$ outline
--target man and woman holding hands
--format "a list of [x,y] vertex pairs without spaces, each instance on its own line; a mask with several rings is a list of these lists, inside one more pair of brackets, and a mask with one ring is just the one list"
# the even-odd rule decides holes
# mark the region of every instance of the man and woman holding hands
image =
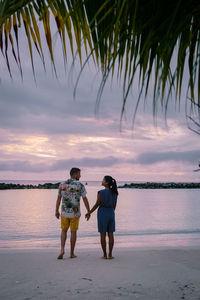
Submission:
[[[70,177],[71,178],[60,184],[57,197],[55,215],[59,219],[61,216],[61,250],[58,259],[63,259],[65,251],[65,245],[67,237],[67,232],[70,227],[71,232],[70,245],[70,258],[75,258],[76,256],[74,252],[76,241],[80,215],[80,200],[82,196],[82,198],[87,211],[85,216],[88,221],[93,212],[98,208],[97,216],[98,226],[98,231],[100,235],[101,246],[103,251],[103,259],[112,259],[113,257],[112,253],[114,244],[115,220],[115,211],[117,200],[118,195],[117,186],[115,179],[110,176],[104,176],[102,181],[102,185],[105,188],[97,192],[97,199],[95,205],[90,209],[89,203],[86,194],[86,190],[83,184],[79,180],[81,176],[81,170],[78,168],[72,168],[70,172]],[[109,239],[108,247],[109,251],[107,256],[106,243],[106,232],[108,235],[108,241]],[[58,211],[61,203],[61,213]]]

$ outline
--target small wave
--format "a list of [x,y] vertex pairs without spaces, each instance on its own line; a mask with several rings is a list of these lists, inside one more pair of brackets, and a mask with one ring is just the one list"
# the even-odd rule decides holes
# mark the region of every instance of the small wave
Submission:
[[165,235],[182,234],[193,234],[200,233],[200,229],[193,229],[189,230],[161,230],[143,231],[136,231],[124,232],[120,232],[116,233],[116,235],[121,236],[135,236],[158,235]]
[[[171,231],[167,230],[166,231],[162,230],[148,231],[137,231],[117,232],[114,234],[117,236],[124,236],[122,237],[131,236],[148,236],[175,235],[179,235],[200,234],[200,229],[192,229],[190,230],[175,230]],[[10,240],[37,240],[44,240],[59,239],[61,235],[12,235],[8,236],[0,236],[0,240],[5,240],[3,241]],[[91,233],[87,232],[89,233],[82,233],[78,235],[78,238],[92,238],[97,237],[100,235],[97,233]]]

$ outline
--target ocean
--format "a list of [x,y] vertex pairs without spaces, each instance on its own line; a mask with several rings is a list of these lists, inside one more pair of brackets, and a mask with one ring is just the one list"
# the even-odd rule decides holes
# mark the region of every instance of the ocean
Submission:
[[[200,247],[200,189],[119,189],[119,194],[116,212],[116,222],[115,247],[131,247],[135,248],[144,247],[180,247],[184,246],[193,247]],[[0,190],[0,249],[51,249],[60,247],[60,221],[55,218],[54,214],[57,195],[57,190]],[[97,231],[97,225],[96,212],[94,212],[88,222],[84,217],[86,211],[82,201],[81,203],[81,210],[82,214],[78,232],[77,247],[82,248],[95,248],[100,247],[99,242],[99,235]],[[99,182],[88,182],[86,186],[88,199],[92,208],[96,200],[97,191],[102,188]],[[42,182],[30,181],[27,183],[37,184]],[[66,245],[69,246],[69,239]]]

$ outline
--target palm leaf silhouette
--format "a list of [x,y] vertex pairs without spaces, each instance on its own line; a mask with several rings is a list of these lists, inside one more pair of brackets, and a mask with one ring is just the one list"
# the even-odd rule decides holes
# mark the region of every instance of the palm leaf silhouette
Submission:
[[[108,77],[116,73],[123,82],[123,97],[122,116],[125,108],[126,101],[136,76],[139,72],[141,94],[144,90],[145,95],[148,94],[150,80],[153,80],[154,89],[153,100],[155,115],[158,98],[163,106],[167,108],[167,102],[174,89],[176,93],[176,99],[180,100],[184,74],[188,73],[188,92],[192,102],[200,104],[200,2],[196,0],[179,0],[175,1],[151,0],[76,0],[0,0],[0,45],[1,53],[6,62],[11,77],[12,75],[12,68],[8,54],[8,47],[12,48],[12,54],[23,77],[20,55],[20,42],[18,38],[18,33],[23,23],[28,44],[33,73],[35,77],[34,55],[32,50],[35,46],[45,68],[45,60],[42,42],[47,45],[55,73],[56,69],[52,44],[52,35],[50,17],[54,18],[63,48],[64,62],[67,58],[66,36],[70,44],[70,51],[74,57],[74,48],[75,44],[81,65],[85,65],[82,61],[82,50],[88,55],[88,60],[92,58],[102,72],[102,81],[99,92],[100,97]],[[41,41],[41,33],[44,29],[46,41]]]

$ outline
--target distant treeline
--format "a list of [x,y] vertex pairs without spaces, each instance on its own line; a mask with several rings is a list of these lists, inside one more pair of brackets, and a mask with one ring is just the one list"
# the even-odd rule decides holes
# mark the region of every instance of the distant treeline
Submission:
[[[193,189],[200,188],[200,182],[196,183],[188,182],[189,183],[178,182],[180,183],[172,182],[161,183],[155,182],[146,182],[144,183],[135,183],[125,184],[122,186],[118,186],[118,188],[122,188],[143,189]],[[56,183],[47,183],[35,185],[29,184],[24,184],[4,183],[0,183],[0,190],[19,189],[58,189],[60,182]]]
[[190,182],[186,183],[180,182],[168,182],[164,183],[152,182],[147,182],[143,183],[135,183],[125,184],[122,186],[117,187],[120,188],[126,188],[143,189],[187,189],[200,188],[200,183],[194,183]]
[[47,183],[35,185],[29,184],[22,184],[6,183],[0,183],[0,190],[17,189],[58,189],[60,182],[56,183]]

